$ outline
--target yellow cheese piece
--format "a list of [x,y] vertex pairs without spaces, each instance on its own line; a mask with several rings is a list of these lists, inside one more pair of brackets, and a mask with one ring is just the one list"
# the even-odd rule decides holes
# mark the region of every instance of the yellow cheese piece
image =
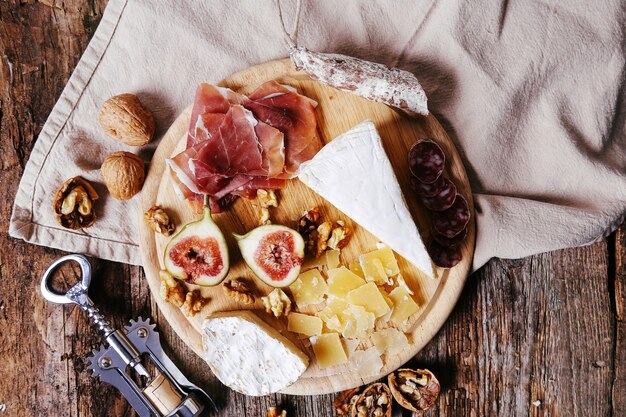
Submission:
[[365,350],[359,350],[352,353],[350,359],[350,363],[357,371],[361,377],[369,377],[378,374],[382,368],[383,364],[380,355],[375,347],[371,347]]
[[324,296],[328,294],[328,286],[318,269],[311,269],[299,275],[298,279],[292,284],[289,287],[295,302],[299,308],[305,307],[312,304],[317,304],[324,301]]
[[359,260],[358,259],[349,264],[349,268],[352,272],[362,278],[365,278],[365,276],[361,267]]
[[388,277],[386,273],[382,263],[380,259],[375,257],[373,258],[363,258],[367,255],[362,255],[359,257],[360,261],[360,265],[363,271],[366,281],[370,282],[374,282],[380,285],[387,283]]
[[372,342],[380,354],[386,353],[388,355],[393,355],[401,352],[408,347],[408,339],[404,333],[394,328],[386,328],[373,333],[371,337]]
[[381,294],[387,304],[390,308],[393,307],[393,302],[387,293],[387,292],[380,288],[379,289]]
[[406,320],[413,314],[419,311],[419,306],[413,299],[406,289],[401,287],[396,287],[389,295],[394,305],[390,320],[398,324],[402,324]]
[[348,307],[348,303],[342,299],[334,298],[327,302],[327,306],[316,314],[316,315],[326,322],[328,320],[333,316],[342,314],[346,311]]
[[344,325],[337,315],[334,315],[324,322],[328,330],[338,332],[342,332],[344,328]]
[[317,359],[317,363],[320,369],[338,365],[347,362],[347,356],[338,333],[327,333],[311,338],[311,341],[314,352]]
[[372,313],[377,317],[381,317],[391,309],[382,295],[380,291],[374,282],[370,282],[350,291],[347,296],[349,302],[355,305],[364,307],[368,311]]
[[332,249],[334,250],[329,250],[325,252],[326,265],[329,270],[333,269],[338,267],[340,263],[340,251],[338,250]]
[[299,313],[291,312],[288,316],[288,330],[294,332],[307,336],[311,336],[320,335],[322,332],[322,327],[323,323],[321,319],[317,317]]
[[387,276],[394,276],[400,273],[399,267],[396,258],[392,249],[389,246],[385,245],[379,249],[369,252],[359,257],[363,259],[366,263],[370,260],[377,259],[381,262]]
[[329,293],[337,297],[343,298],[347,296],[348,292],[365,284],[365,281],[360,277],[344,267],[328,270],[328,277]]
[[343,330],[342,335],[348,338],[355,338],[363,340],[368,338],[370,334],[374,329],[376,316],[372,313],[367,311],[364,307],[355,305],[350,305],[344,316],[346,320]]

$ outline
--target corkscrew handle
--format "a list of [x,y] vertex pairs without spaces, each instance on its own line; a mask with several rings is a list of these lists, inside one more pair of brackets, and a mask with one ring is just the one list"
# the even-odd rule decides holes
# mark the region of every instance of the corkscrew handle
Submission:
[[[58,259],[48,267],[43,276],[41,283],[41,292],[45,299],[54,303],[63,304],[74,303],[80,306],[81,309],[88,313],[89,317],[93,319],[94,326],[103,334],[106,339],[113,331],[109,324],[101,314],[88,295],[88,291],[91,280],[91,266],[88,260],[85,256],[77,254],[71,254]],[[65,293],[58,292],[50,287],[50,284],[55,272],[60,265],[68,261],[73,261],[79,264],[81,271],[81,280]]]

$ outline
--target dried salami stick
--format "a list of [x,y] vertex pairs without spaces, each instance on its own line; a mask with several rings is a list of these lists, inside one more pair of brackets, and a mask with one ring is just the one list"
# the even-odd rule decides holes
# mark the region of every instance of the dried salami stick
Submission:
[[383,103],[400,109],[411,115],[428,115],[427,97],[416,77],[412,73],[384,65],[340,54],[330,54],[314,52],[302,47],[292,47],[290,51],[290,58],[296,69],[304,71],[312,78],[340,90],[351,92],[370,100]]
[[427,98],[423,89],[415,76],[409,72],[384,65],[344,55],[314,52],[297,45],[297,37],[301,0],[297,0],[293,29],[291,35],[286,28],[281,7],[280,0],[276,0],[281,25],[292,63],[298,70],[302,70],[312,78],[337,89],[350,92],[371,100],[384,103],[402,110],[411,115],[428,115]]

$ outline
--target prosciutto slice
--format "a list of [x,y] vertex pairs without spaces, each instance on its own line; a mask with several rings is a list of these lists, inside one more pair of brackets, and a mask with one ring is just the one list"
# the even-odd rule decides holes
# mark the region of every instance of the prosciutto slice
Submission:
[[250,197],[255,195],[257,189],[275,189],[285,187],[287,179],[293,177],[300,163],[309,159],[320,149],[320,143],[316,135],[316,124],[314,112],[315,101],[297,93],[293,88],[270,81],[260,86],[248,97],[228,89],[204,83],[198,86],[188,133],[186,150],[167,161],[175,177],[174,185],[181,198],[202,202],[202,195],[207,194],[211,197],[212,209],[220,210],[240,196]]
[[187,148],[191,147],[198,143],[211,138],[223,121],[224,115],[229,111],[231,104],[242,104],[248,98],[227,88],[215,86],[207,83],[202,83],[197,87],[190,122],[189,133],[187,139]]
[[279,176],[283,178],[291,178],[301,163],[310,159],[319,151],[321,144],[316,135],[316,122],[314,110],[315,102],[308,98],[299,94],[291,89],[272,80],[263,84],[250,94],[249,99],[242,104],[247,108],[251,110],[256,118],[276,128],[285,135],[285,166],[284,173]]

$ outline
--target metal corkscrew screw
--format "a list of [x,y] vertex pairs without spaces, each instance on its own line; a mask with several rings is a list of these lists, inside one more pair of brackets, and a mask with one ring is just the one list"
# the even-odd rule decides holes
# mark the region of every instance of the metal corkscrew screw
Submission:
[[[93,375],[117,388],[141,417],[194,417],[206,414],[207,406],[215,407],[210,397],[202,390],[186,378],[163,351],[154,325],[147,319],[130,320],[130,324],[121,329],[114,330],[88,296],[88,291],[91,280],[91,265],[85,256],[77,254],[71,254],[58,259],[47,268],[41,282],[41,292],[46,300],[60,304],[75,303],[92,318],[93,324],[107,341],[88,357]],[[57,268],[62,264],[73,260],[79,264],[82,276],[80,281],[63,294],[50,288],[50,282]],[[141,378],[132,378],[131,369]],[[153,371],[147,369],[148,364],[152,365]],[[136,380],[146,381],[141,386]]]

